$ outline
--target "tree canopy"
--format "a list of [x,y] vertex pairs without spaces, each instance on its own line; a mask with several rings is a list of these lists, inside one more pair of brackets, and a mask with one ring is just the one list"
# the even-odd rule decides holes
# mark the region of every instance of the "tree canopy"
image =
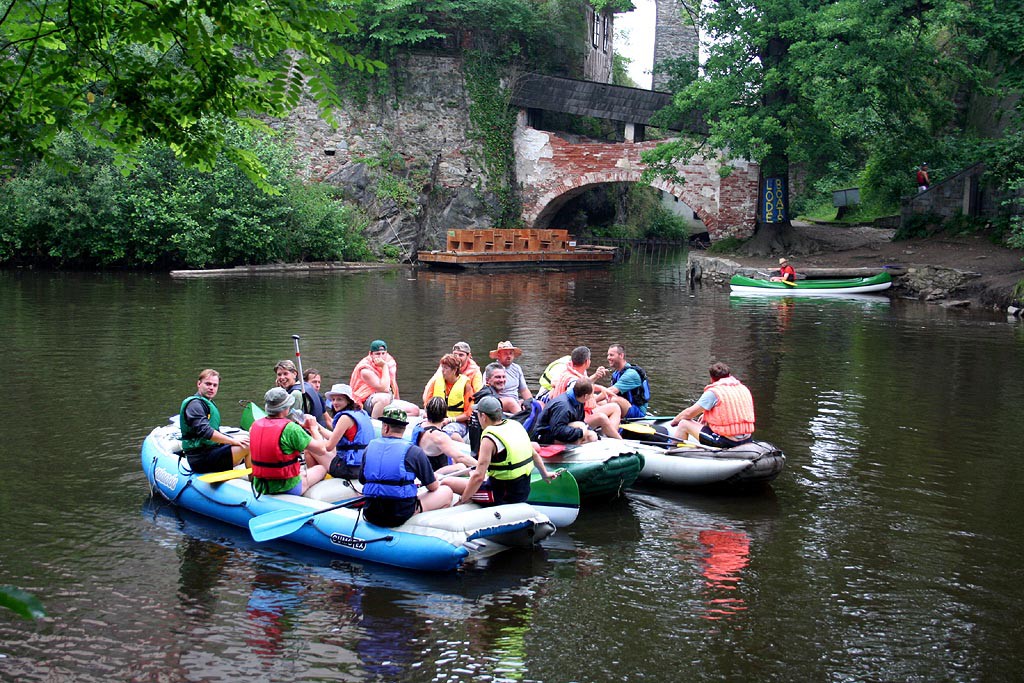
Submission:
[[302,0],[187,2],[179,0],[7,0],[0,11],[0,46],[5,57],[0,62],[0,156],[7,165],[41,156],[58,167],[67,163],[53,154],[53,142],[60,131],[75,131],[93,143],[113,148],[122,162],[130,162],[133,153],[148,137],[164,141],[185,163],[208,170],[222,149],[253,178],[261,178],[259,161],[246,151],[225,145],[225,120],[260,126],[260,115],[282,116],[293,108],[305,90],[315,98],[328,121],[337,102],[326,68],[331,61],[370,71],[384,65],[351,53],[333,39],[356,32],[353,10],[329,0],[313,3]]
[[[865,193],[890,202],[909,189],[910,171],[923,160],[946,163],[951,173],[986,149],[984,140],[1004,134],[1006,121],[997,126],[981,124],[995,113],[1013,114],[999,94],[1020,90],[1022,17],[1020,0],[1010,2],[950,0],[721,0],[703,4],[697,18],[708,57],[699,76],[675,92],[673,115],[701,111],[710,133],[704,138],[673,141],[647,157],[660,173],[670,174],[672,161],[702,150],[727,150],[731,158],[747,158],[761,163],[763,175],[788,177],[790,164],[799,164],[809,184],[838,183],[858,176]],[[978,110],[989,108],[979,119]]]

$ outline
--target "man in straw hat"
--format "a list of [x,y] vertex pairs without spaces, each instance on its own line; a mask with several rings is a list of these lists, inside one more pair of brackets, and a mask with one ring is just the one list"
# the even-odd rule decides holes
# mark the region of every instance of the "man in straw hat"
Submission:
[[497,360],[504,367],[506,378],[505,385],[500,394],[503,404],[510,405],[506,399],[510,399],[515,402],[512,408],[505,408],[509,412],[515,412],[519,409],[518,405],[519,401],[528,401],[532,399],[532,394],[526,383],[524,374],[521,366],[514,362],[523,352],[511,342],[506,340],[499,343],[496,349],[490,351],[490,358]]
[[[364,509],[364,517],[374,524],[390,527],[401,525],[417,512],[449,507],[453,501],[453,490],[438,483],[424,450],[402,439],[409,417],[400,407],[388,405],[380,416],[382,437],[371,440],[365,451],[360,479],[363,484],[363,495],[369,499]],[[423,483],[422,489],[418,490],[415,482],[417,478]]]

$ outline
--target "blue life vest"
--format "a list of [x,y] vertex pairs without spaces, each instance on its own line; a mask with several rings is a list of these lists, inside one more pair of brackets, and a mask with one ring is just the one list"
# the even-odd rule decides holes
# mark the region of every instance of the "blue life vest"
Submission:
[[357,430],[352,441],[342,436],[336,448],[336,458],[343,459],[346,465],[357,466],[362,464],[366,447],[373,438],[375,433],[373,424],[369,415],[363,411],[346,410],[339,413],[334,417],[335,425],[341,416],[347,415],[355,422]]
[[323,398],[309,382],[300,382],[292,386],[288,391],[291,392],[297,391],[301,393],[302,397],[302,402],[301,406],[297,404],[292,407],[297,409],[301,409],[304,413],[313,415],[321,426],[327,427],[324,416],[326,410],[326,406]]
[[411,442],[396,438],[380,437],[370,442],[365,451],[363,465],[363,495],[370,497],[378,497],[407,499],[416,497],[415,475],[405,468],[405,458],[408,451],[413,445]]
[[643,368],[627,362],[621,371],[616,371],[612,373],[612,384],[616,383],[625,372],[631,368],[636,371],[640,378],[641,382],[641,386],[628,391],[622,395],[634,406],[641,408],[645,408],[650,401],[651,394],[647,375]]

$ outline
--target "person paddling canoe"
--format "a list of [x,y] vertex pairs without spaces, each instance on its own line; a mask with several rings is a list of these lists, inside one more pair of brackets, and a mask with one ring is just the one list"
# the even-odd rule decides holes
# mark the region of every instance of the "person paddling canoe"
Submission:
[[795,283],[797,279],[796,271],[789,263],[787,258],[781,257],[779,260],[779,266],[778,275],[771,277],[769,281],[778,282]]

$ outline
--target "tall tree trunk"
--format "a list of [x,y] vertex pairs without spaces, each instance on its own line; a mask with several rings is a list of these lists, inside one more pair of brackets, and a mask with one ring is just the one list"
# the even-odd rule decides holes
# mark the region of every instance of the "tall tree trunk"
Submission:
[[[759,188],[755,234],[739,251],[751,256],[766,256],[777,254],[801,253],[812,247],[796,235],[792,227],[790,214],[788,141],[783,134],[769,141],[771,152],[760,163]],[[759,56],[766,72],[781,71],[790,46],[790,40],[780,37],[769,38]],[[769,110],[779,110],[791,103],[792,95],[786,87],[780,87],[762,94],[762,105]]]

